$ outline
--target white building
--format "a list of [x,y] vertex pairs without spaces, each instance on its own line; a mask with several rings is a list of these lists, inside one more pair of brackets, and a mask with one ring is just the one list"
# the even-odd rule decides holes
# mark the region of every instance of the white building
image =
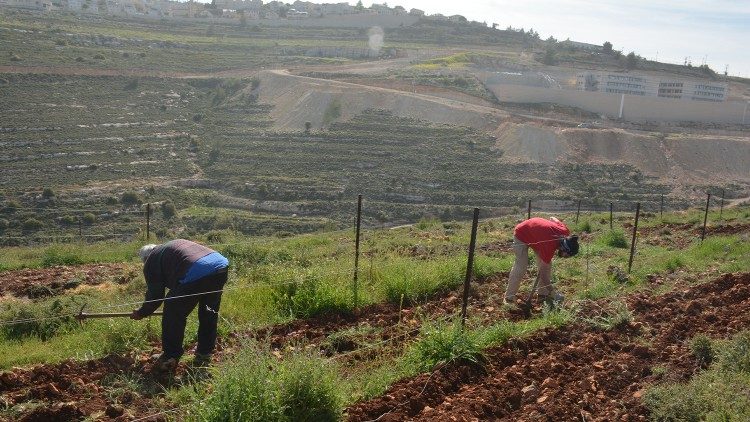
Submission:
[[642,75],[627,73],[585,72],[577,75],[576,88],[582,91],[602,92],[616,94],[623,94],[703,101],[721,102],[726,100],[728,89],[727,84],[715,82],[650,77]]

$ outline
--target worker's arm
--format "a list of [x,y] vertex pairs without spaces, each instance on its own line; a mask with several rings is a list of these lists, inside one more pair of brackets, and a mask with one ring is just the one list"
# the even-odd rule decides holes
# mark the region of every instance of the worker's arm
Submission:
[[151,315],[161,304],[164,298],[165,292],[165,284],[160,280],[146,275],[146,279],[147,289],[144,302],[139,309],[133,312],[132,319],[141,319],[135,316],[139,316],[142,318]]
[[561,223],[561,221],[557,218],[553,216],[548,219],[551,221],[557,223]]

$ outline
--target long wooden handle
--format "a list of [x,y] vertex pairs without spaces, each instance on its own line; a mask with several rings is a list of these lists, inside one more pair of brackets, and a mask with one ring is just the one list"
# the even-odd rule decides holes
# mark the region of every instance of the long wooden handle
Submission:
[[[80,320],[89,319],[105,318],[120,317],[130,317],[132,314],[132,312],[107,313],[85,313],[81,312],[75,317]],[[153,313],[149,316],[159,315],[163,315],[163,311],[158,311]]]

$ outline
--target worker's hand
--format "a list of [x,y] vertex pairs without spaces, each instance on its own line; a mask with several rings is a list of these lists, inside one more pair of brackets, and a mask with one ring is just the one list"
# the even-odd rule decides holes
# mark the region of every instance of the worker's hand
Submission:
[[143,319],[143,316],[139,314],[140,313],[136,310],[135,310],[131,312],[130,318],[134,320],[139,320]]

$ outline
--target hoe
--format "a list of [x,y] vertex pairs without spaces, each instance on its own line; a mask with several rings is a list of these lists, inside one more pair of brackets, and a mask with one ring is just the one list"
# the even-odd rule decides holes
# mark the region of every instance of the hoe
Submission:
[[[121,317],[128,317],[132,314],[129,312],[101,313],[88,313],[84,312],[85,304],[78,313],[75,317],[81,324],[83,320],[90,319],[106,318]],[[163,311],[157,311],[149,316],[159,315],[163,315]]]
[[521,308],[525,317],[527,318],[531,317],[532,303],[533,296],[536,291],[538,285],[539,279],[539,273],[537,276],[528,297],[525,303],[521,305]]

